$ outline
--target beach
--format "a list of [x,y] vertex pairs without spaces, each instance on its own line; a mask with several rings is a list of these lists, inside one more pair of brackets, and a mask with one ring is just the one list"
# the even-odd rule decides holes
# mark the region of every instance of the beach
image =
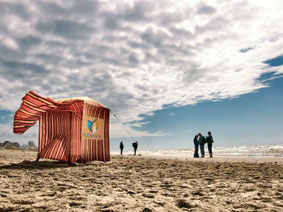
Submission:
[[38,152],[19,150],[0,150],[0,211],[102,211],[106,212],[127,211],[141,211],[145,212],[156,211],[274,211],[283,211],[283,158],[225,158],[221,157],[211,158],[193,158],[189,157],[184,159],[165,157],[136,156],[128,155],[123,156],[111,155],[111,161],[106,163],[100,162],[93,162],[86,164],[74,164],[70,165],[60,162],[42,159],[38,163],[34,162]]

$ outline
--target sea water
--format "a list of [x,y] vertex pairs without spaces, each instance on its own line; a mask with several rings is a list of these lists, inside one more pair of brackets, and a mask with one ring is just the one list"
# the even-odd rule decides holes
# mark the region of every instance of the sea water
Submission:
[[[260,157],[283,158],[283,145],[279,144],[281,145],[266,145],[244,146],[222,147],[214,147],[213,150],[213,156],[216,157]],[[151,150],[139,150],[138,148],[137,154],[140,154],[144,156],[168,157],[192,157],[194,150],[192,149],[173,149]],[[123,151],[123,155],[128,155],[133,154],[133,151],[127,151]],[[119,154],[119,151],[111,151],[111,154]],[[207,149],[206,145],[205,150],[206,154],[208,155]]]

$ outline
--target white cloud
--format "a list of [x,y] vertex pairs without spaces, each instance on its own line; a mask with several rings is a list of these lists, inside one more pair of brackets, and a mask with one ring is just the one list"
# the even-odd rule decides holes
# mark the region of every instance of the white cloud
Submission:
[[[100,101],[118,113],[124,123],[142,121],[141,114],[153,115],[153,111],[162,109],[164,105],[191,105],[203,100],[216,100],[235,97],[268,86],[258,80],[261,74],[270,72],[283,73],[282,67],[269,67],[261,62],[283,54],[283,26],[282,17],[283,3],[279,1],[177,1],[114,1],[67,1],[29,1],[0,1],[1,20],[0,25],[0,85],[0,108],[13,111],[19,107],[22,96],[29,90],[33,90],[41,95],[55,98],[79,96],[88,96]],[[153,133],[138,131],[128,127],[129,131],[138,136],[163,135],[162,132]],[[115,136],[126,136],[114,122],[111,127]]]
[[111,124],[111,129],[113,129],[114,130],[110,130],[110,136],[114,138],[128,137],[133,139],[134,140],[136,139],[134,138],[145,137],[149,137],[153,136],[157,137],[164,136],[170,136],[171,134],[160,131],[151,133],[146,131],[140,131],[134,130],[132,124],[130,127],[124,124],[122,124],[117,122]]
[[2,44],[8,48],[15,49],[13,50],[18,50],[19,48],[18,44],[14,41],[16,40],[11,39],[11,38],[4,35],[1,35],[0,33],[0,40]]

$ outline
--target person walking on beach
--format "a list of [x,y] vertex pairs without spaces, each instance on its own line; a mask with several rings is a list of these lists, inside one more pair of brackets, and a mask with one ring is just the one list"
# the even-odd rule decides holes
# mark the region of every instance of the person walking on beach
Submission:
[[123,154],[124,145],[122,140],[120,143],[120,147],[121,155]]
[[136,153],[138,146],[138,141],[137,141],[133,143],[132,144],[132,145],[134,149],[134,155],[136,155]]
[[204,135],[203,137],[201,133],[198,133],[198,138],[199,136],[198,140],[200,147],[201,157],[205,157],[204,144],[205,146],[205,140]]
[[210,131],[209,130],[208,135],[206,139],[208,145],[208,149],[210,157],[210,158],[214,157],[212,155],[212,145],[214,142],[213,138]]
[[198,135],[195,135],[194,140],[193,138],[194,146],[194,157],[197,158],[199,157],[199,152],[198,154],[199,148]]

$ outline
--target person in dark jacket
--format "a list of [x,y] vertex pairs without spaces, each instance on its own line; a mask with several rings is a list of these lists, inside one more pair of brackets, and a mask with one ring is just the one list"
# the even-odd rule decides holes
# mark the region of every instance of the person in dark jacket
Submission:
[[204,144],[205,146],[205,140],[204,135],[203,137],[201,133],[198,133],[198,138],[199,136],[198,140],[200,147],[201,157],[205,157]]
[[138,146],[138,142],[137,141],[133,143],[132,144],[132,145],[134,149],[134,155],[136,155],[136,153]]
[[214,142],[213,138],[210,131],[209,130],[208,135],[206,139],[208,145],[208,149],[210,157],[210,158],[214,157],[212,155],[212,145]]
[[120,143],[120,147],[121,155],[123,154],[124,145],[122,140]]
[[199,135],[195,135],[194,140],[193,138],[194,146],[194,157],[197,158],[199,157],[199,152],[198,154],[199,149],[198,136]]

